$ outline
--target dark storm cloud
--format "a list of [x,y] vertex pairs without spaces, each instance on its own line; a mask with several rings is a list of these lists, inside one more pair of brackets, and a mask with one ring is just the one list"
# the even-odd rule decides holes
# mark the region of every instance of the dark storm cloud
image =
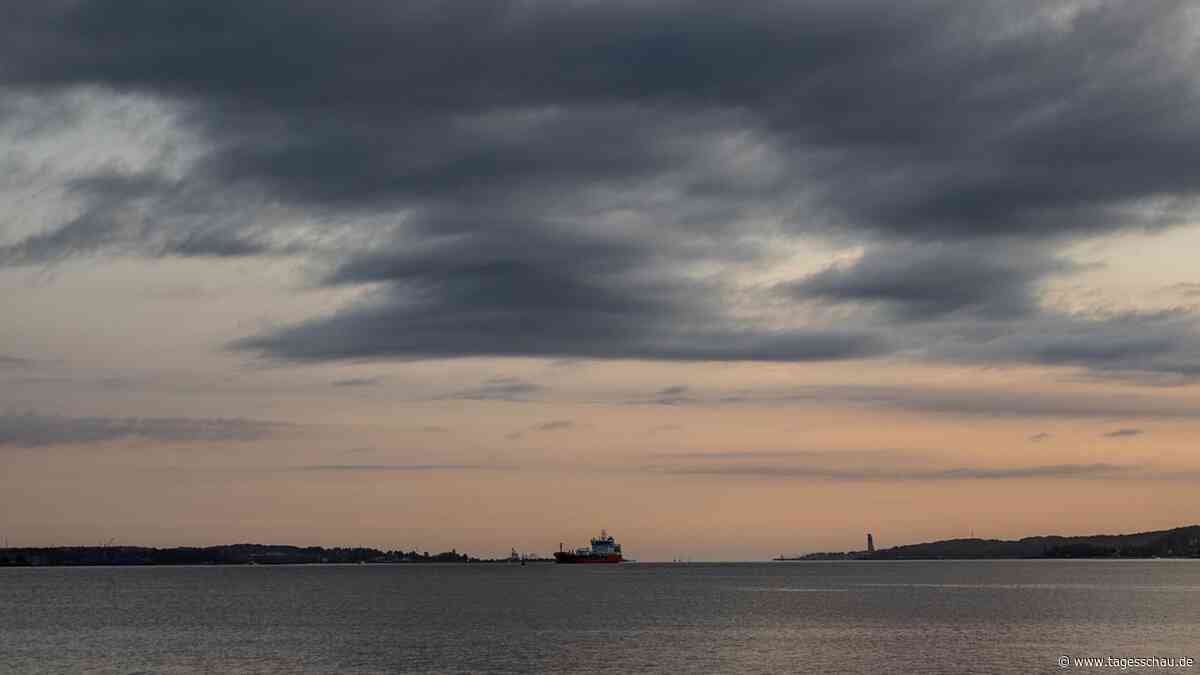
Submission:
[[[224,143],[210,165],[214,172],[275,185],[297,198],[353,204],[432,195],[565,172],[572,182],[663,170],[653,161],[660,145],[636,153],[653,112],[668,112],[677,125],[698,111],[745,110],[809,159],[827,150],[832,157],[820,164],[818,196],[833,220],[895,233],[970,237],[985,233],[1041,235],[1075,229],[1108,228],[1171,211],[1170,197],[1192,197],[1196,188],[1185,169],[1196,162],[1196,95],[1186,2],[910,2],[700,3],[408,2],[353,2],[335,12],[316,2],[59,2],[18,12],[5,37],[3,79],[13,86],[48,87],[95,83],[200,103],[196,121]],[[475,124],[488,112],[565,110],[536,120],[543,142],[521,133],[475,135]],[[595,134],[587,132],[588,112],[617,104],[633,111],[623,127],[602,119]],[[1123,212],[1133,201],[1162,196],[1166,204],[1141,216]]]
[[[1196,340],[1179,321],[1132,327],[1039,312],[1037,285],[1062,269],[1052,253],[1031,254],[1030,241],[1060,247],[1069,237],[1187,222],[1200,195],[1200,115],[1194,7],[1183,0],[1128,2],[983,1],[635,2],[349,2],[336,7],[310,2],[64,0],[13,7],[0,30],[0,86],[36,93],[86,85],[153,97],[179,107],[178,123],[203,141],[201,157],[178,179],[80,179],[85,212],[60,227],[0,249],[0,264],[34,264],[80,253],[114,250],[153,255],[239,256],[279,252],[278,232],[243,220],[246,196],[303,210],[319,223],[363,222],[372,248],[344,247],[327,284],[376,283],[370,298],[308,322],[240,341],[239,348],[289,361],[489,355],[686,360],[802,360],[856,358],[902,349],[932,358],[1026,362],[1191,376],[1200,374]],[[798,281],[788,289],[795,299],[880,306],[884,320],[857,326],[788,327],[743,321],[724,282],[687,273],[693,263],[735,265],[768,255],[744,242],[778,230],[785,234],[835,234],[872,241],[863,260]],[[934,332],[897,332],[886,320],[963,322]],[[1028,334],[992,324],[1016,319],[1036,322]]]
[[527,229],[457,236],[417,253],[362,257],[337,268],[328,281],[333,284],[380,282],[389,284],[370,299],[327,317],[238,342],[236,346],[298,362],[361,358],[425,358],[475,355],[640,358],[671,360],[819,360],[870,356],[888,351],[883,339],[846,330],[737,330],[700,291],[716,293],[719,289],[662,277],[653,264],[653,251],[591,239],[562,242]]
[[233,346],[296,362],[372,358],[443,358],[465,356],[565,356],[692,361],[762,360],[787,361],[834,360],[878,355],[887,351],[884,341],[864,334],[828,332],[802,332],[759,333],[730,330],[715,332],[703,330],[661,335],[662,324],[642,326],[647,332],[627,333],[636,323],[619,318],[616,325],[603,325],[603,316],[511,315],[504,308],[495,313],[445,317],[443,307],[420,308],[417,312],[406,306],[381,304],[357,306],[329,317],[266,335],[239,341]]
[[1071,269],[1071,265],[1033,250],[997,250],[995,245],[985,248],[962,245],[944,246],[927,244],[872,248],[852,264],[835,266],[782,287],[785,292],[803,298],[816,298],[833,302],[882,303],[893,315],[906,320],[927,320],[953,315],[971,314],[994,319],[1028,318],[1039,312],[1036,283],[1051,273]]
[[289,425],[248,419],[71,417],[30,413],[0,415],[0,445],[30,448],[56,445],[87,444],[126,440],[147,440],[165,442],[234,442],[258,440],[286,430]]

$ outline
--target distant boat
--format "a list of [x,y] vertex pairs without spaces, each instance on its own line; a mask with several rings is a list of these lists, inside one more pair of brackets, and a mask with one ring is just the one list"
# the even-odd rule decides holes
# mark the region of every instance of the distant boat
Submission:
[[619,563],[624,561],[620,545],[616,543],[613,537],[602,530],[599,537],[590,540],[591,548],[581,547],[571,551],[563,551],[560,543],[560,550],[554,554],[555,562],[562,564],[604,564]]

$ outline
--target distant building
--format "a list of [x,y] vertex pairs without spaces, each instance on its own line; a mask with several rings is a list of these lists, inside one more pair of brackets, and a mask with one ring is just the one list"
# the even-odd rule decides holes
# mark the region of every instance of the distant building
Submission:
[[867,553],[875,553],[875,548],[873,539],[873,535],[871,533],[867,533]]

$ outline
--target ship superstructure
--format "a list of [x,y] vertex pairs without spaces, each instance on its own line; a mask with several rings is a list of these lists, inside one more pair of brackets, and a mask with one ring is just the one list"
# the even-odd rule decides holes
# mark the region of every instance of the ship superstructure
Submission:
[[620,544],[616,543],[614,538],[605,531],[601,530],[600,536],[590,540],[590,547],[581,547],[571,551],[563,551],[560,543],[560,550],[554,554],[556,562],[569,564],[586,563],[619,563],[624,560]]

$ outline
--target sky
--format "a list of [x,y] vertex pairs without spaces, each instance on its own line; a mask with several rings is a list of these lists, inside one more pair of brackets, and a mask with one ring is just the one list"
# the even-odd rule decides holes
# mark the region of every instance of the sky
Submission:
[[0,530],[10,545],[285,543],[466,551],[482,556],[582,545],[603,526],[638,560],[745,560],[802,552],[861,549],[870,531],[880,547],[944,538],[1143,531],[1199,523],[1200,456],[1200,6],[1173,0],[790,1],[570,0],[411,2],[4,0],[0,55]]

